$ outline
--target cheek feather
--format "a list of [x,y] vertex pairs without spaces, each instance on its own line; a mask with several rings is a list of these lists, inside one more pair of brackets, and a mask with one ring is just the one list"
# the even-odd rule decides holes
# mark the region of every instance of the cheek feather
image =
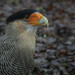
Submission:
[[35,25],[41,25],[39,23],[40,19],[44,16],[42,14],[38,13],[34,13],[32,14],[31,14],[29,19],[27,20],[28,22],[28,24]]

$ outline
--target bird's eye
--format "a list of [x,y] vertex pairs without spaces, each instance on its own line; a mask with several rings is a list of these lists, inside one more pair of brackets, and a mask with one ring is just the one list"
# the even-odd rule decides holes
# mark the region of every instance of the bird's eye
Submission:
[[25,18],[29,18],[29,15],[25,15]]

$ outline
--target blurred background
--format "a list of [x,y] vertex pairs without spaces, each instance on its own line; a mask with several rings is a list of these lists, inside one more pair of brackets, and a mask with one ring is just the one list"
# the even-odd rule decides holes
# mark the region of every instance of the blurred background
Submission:
[[34,8],[38,10],[44,15],[48,18],[50,26],[47,28],[39,28],[37,34],[38,36],[36,42],[36,48],[34,58],[35,56],[35,62],[34,67],[35,65],[34,71],[30,74],[33,75],[75,75],[75,0],[0,0],[0,36],[4,35],[5,33],[5,28],[6,24],[5,21],[7,17],[13,13],[14,13],[20,10],[28,8]]

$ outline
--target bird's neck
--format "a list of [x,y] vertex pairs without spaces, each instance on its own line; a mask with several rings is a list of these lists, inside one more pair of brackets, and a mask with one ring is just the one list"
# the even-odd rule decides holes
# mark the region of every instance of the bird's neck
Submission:
[[[6,37],[7,41],[11,42],[12,43],[16,43],[17,47],[22,50],[23,50],[23,48],[27,48],[27,50],[33,50],[34,50],[35,46],[35,31],[34,31],[31,29],[24,27],[26,28],[22,27],[24,25],[20,25],[20,22],[17,26],[17,23],[12,23],[8,25],[6,29]],[[35,51],[31,51],[33,52]],[[28,31],[28,29],[29,29],[29,30]],[[24,50],[25,50],[26,49],[24,49]],[[26,52],[27,52],[27,51],[26,50]]]
[[[19,36],[21,34],[25,32],[29,32],[35,35],[36,33],[37,27],[35,27],[35,28],[31,26],[25,25],[24,24],[22,21],[17,21],[10,23],[6,28],[6,35],[9,37],[13,38],[14,37],[15,38]],[[25,24],[27,24],[26,22]]]

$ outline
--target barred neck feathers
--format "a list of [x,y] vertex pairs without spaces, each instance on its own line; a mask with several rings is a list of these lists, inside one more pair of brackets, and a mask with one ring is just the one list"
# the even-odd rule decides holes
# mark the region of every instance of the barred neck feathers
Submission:
[[[14,36],[14,37],[19,36],[21,33],[24,33],[24,32],[30,32],[30,33],[33,33],[35,35],[37,30],[37,27],[34,27],[21,20],[17,20],[8,24],[6,28],[6,35],[11,37]],[[15,36],[14,35],[15,35]]]

